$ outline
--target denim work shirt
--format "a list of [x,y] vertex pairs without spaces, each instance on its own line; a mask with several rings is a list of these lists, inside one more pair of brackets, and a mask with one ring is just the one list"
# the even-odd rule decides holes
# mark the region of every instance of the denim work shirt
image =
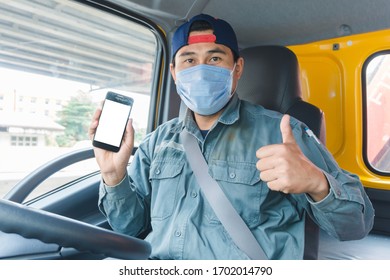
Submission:
[[320,202],[314,202],[305,194],[286,194],[269,190],[265,182],[260,180],[260,174],[256,167],[256,150],[263,146],[282,142],[280,128],[281,114],[240,100],[235,94],[209,133],[203,138],[189,110],[183,120],[176,118],[158,127],[155,131],[148,135],[138,149],[128,169],[128,176],[115,187],[107,187],[102,181],[100,189],[99,207],[115,231],[134,236],[147,233],[145,240],[151,243],[152,251],[151,258],[160,259],[249,259],[234,243],[215,215],[208,202],[203,195],[186,158],[179,136],[182,129],[186,129],[197,138],[201,149],[209,167],[208,172],[219,184],[235,208],[253,233],[269,259],[302,259],[304,250],[304,218],[307,213],[329,234],[341,240],[360,239],[372,229],[374,210],[358,178],[354,175],[340,169],[330,154],[316,138],[306,131],[307,127],[292,117],[290,122],[296,141],[306,156],[315,164],[322,169],[330,184],[330,194]]

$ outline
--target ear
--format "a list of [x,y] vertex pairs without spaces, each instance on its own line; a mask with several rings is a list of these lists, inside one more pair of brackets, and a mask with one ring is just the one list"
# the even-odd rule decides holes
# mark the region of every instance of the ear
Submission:
[[234,74],[236,75],[237,79],[241,79],[240,78],[243,72],[244,66],[244,58],[240,57],[237,59],[236,66],[234,72],[235,72]]
[[170,63],[170,70],[172,77],[176,83],[176,77],[175,68],[173,64],[174,63]]

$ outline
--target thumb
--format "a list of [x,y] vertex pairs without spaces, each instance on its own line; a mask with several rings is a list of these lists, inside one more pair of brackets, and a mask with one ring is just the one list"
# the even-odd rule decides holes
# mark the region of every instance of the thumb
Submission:
[[282,134],[283,143],[294,143],[296,142],[293,134],[292,129],[290,125],[290,116],[286,114],[282,117],[280,125],[281,134]]
[[134,142],[134,133],[133,120],[134,119],[130,118],[129,117],[126,129],[126,135],[125,140],[127,141],[131,141],[127,143],[129,143],[129,144]]

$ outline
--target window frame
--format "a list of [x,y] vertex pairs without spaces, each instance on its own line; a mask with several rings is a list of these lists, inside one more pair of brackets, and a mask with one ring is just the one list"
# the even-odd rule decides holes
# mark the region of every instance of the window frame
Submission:
[[367,57],[363,64],[361,76],[362,92],[362,108],[363,116],[362,120],[363,130],[363,149],[362,154],[364,163],[369,170],[375,174],[382,176],[390,177],[390,171],[385,171],[377,169],[370,161],[368,157],[368,144],[369,140],[368,122],[369,115],[368,108],[368,96],[367,73],[367,69],[369,65],[373,60],[379,56],[384,55],[390,55],[390,50],[383,50],[376,52]]
[[73,0],[75,1],[101,10],[132,21],[149,29],[156,36],[156,48],[157,52],[155,58],[155,74],[152,81],[149,114],[147,128],[147,134],[157,128],[158,125],[165,121],[163,116],[169,113],[164,111],[167,107],[165,105],[166,99],[163,93],[168,93],[168,80],[167,76],[169,73],[169,49],[165,32],[154,22],[143,16],[138,14],[131,10],[108,1],[102,0]]

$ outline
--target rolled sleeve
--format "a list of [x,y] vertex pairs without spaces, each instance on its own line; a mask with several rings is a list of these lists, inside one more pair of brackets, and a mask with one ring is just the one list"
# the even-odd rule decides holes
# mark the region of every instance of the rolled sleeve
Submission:
[[324,172],[330,187],[330,192],[323,200],[316,202],[312,200],[306,195],[314,215],[316,219],[323,229],[335,237],[341,240],[350,240],[359,239],[365,236],[372,229],[374,212],[370,201],[364,193],[364,189],[360,187],[358,180],[355,176],[346,172],[344,173],[334,172],[335,175]]
[[367,235],[372,228],[374,219],[374,210],[370,201],[358,176],[340,168],[334,158],[326,148],[313,137],[305,132],[305,125],[296,125],[294,130],[300,146],[305,155],[318,167],[322,170],[327,179],[330,189],[329,193],[322,201],[315,202],[306,194],[306,202],[309,206],[309,210],[319,226],[327,232],[340,240],[353,240],[362,238]]

